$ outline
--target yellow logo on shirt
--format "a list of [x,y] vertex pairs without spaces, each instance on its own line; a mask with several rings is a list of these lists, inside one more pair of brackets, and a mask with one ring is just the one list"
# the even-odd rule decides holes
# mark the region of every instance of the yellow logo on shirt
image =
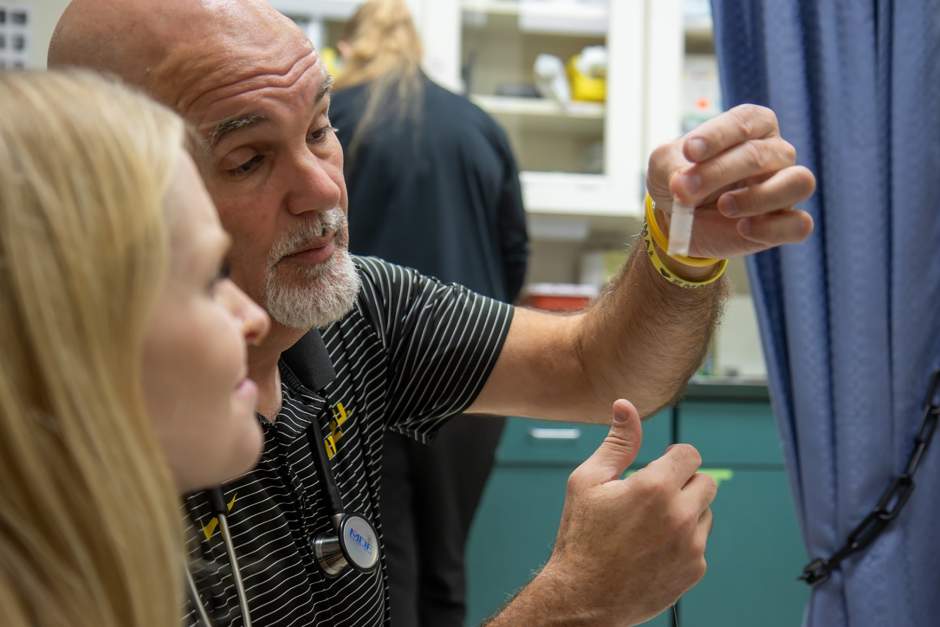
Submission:
[[329,460],[336,455],[338,448],[338,441],[343,437],[342,425],[346,422],[348,415],[343,405],[340,401],[332,410],[333,414],[333,418],[329,425],[331,434],[324,439],[324,443]]
[[[218,519],[215,517],[213,517],[208,524],[202,524],[202,529],[206,537],[207,541],[211,538],[218,523]],[[237,497],[237,492],[231,501],[228,505],[227,508],[229,512],[233,509],[234,504]]]

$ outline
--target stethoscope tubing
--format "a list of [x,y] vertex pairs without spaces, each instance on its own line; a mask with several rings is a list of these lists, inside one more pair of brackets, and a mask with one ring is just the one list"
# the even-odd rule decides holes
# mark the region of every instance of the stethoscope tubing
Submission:
[[[227,518],[227,510],[221,488],[217,487],[208,491],[210,505],[219,522],[220,529],[235,585],[244,627],[251,627],[251,621],[247,595],[241,575]],[[344,510],[339,490],[329,465],[324,448],[318,445],[317,439],[310,436],[310,428],[307,432],[308,443],[314,450],[313,461],[318,475],[323,478],[327,501],[331,514],[331,520],[337,534],[340,529],[340,524],[344,517]],[[186,574],[191,598],[191,602],[205,627],[213,627],[196,586],[191,573],[187,567]],[[365,521],[370,527],[372,522]]]
[[220,523],[220,528],[228,557],[230,563],[239,603],[244,627],[251,627],[250,609],[249,609],[246,592],[240,572],[234,548],[234,544],[230,532],[227,517],[225,514],[217,516]]
[[199,621],[203,627],[212,627],[204,605],[202,602],[189,568],[185,568],[187,582],[190,595],[190,601],[195,611],[197,612]]
[[[208,491],[210,506],[219,522],[220,530],[233,578],[239,603],[243,626],[248,627],[252,626],[246,590],[245,590],[227,518],[227,510],[222,493],[221,486]],[[191,572],[186,568],[187,581],[190,590],[191,602],[205,627],[213,627],[207,612],[196,587]]]

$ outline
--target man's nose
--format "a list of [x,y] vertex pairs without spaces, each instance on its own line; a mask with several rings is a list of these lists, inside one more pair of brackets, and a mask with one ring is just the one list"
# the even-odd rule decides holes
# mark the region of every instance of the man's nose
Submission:
[[342,197],[343,174],[342,166],[320,157],[305,149],[292,155],[291,171],[290,194],[287,200],[288,211],[296,215],[311,211],[324,212],[340,205]]

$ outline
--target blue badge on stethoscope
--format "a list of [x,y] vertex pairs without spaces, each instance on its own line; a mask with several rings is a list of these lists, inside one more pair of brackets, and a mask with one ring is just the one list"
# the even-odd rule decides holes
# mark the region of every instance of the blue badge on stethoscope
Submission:
[[319,567],[327,578],[337,578],[348,566],[362,573],[372,572],[377,566],[379,561],[379,551],[377,533],[369,521],[363,516],[356,514],[343,514],[336,529],[336,534],[320,533],[310,541]]

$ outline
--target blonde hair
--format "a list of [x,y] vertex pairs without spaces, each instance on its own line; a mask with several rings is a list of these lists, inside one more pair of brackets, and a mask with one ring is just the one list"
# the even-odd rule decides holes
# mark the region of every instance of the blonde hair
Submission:
[[83,71],[40,73],[0,73],[0,511],[0,613],[6,626],[168,627],[178,625],[182,603],[182,535],[177,496],[169,470],[153,438],[143,404],[140,370],[144,332],[166,273],[169,259],[168,226],[164,204],[185,140],[184,124],[173,112],[116,84]]
[[343,39],[350,45],[350,52],[342,72],[334,82],[337,90],[369,82],[369,99],[349,152],[354,155],[366,132],[377,122],[380,112],[384,111],[396,114],[399,123],[409,116],[419,119],[422,90],[421,64],[423,48],[410,12],[404,0],[370,0],[361,6],[347,23]]

